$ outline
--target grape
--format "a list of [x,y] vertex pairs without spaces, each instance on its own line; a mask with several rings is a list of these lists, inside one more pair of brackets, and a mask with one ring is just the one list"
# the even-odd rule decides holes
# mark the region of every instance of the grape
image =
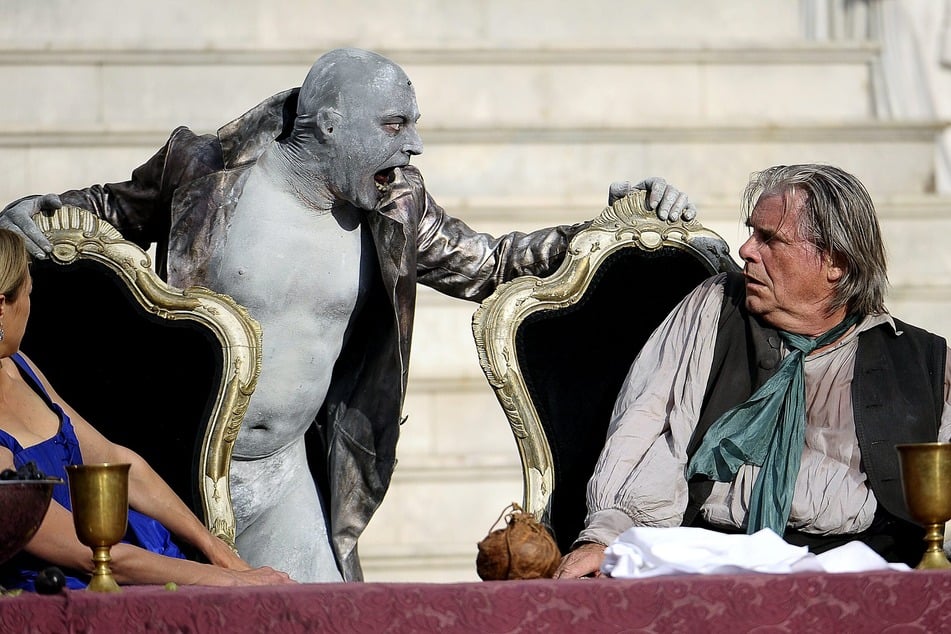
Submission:
[[63,572],[58,567],[52,566],[46,568],[39,572],[34,582],[36,592],[40,594],[54,594],[58,593],[64,588],[66,580]]
[[46,480],[46,475],[39,470],[34,462],[31,461],[14,470],[10,469],[4,469],[0,474],[0,480]]

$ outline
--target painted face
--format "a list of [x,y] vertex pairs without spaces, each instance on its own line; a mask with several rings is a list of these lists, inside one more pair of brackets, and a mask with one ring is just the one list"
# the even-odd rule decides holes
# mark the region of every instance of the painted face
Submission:
[[339,197],[362,209],[373,209],[393,177],[393,168],[407,165],[413,155],[421,154],[423,147],[416,126],[419,116],[414,89],[403,71],[395,65],[386,64],[378,68],[370,78],[342,87],[337,109],[339,119],[327,140],[334,145],[334,159],[327,175],[330,189]]
[[30,314],[31,306],[30,294],[32,290],[32,278],[27,272],[27,278],[15,301],[11,302],[4,300],[3,322],[4,332],[4,343],[8,343],[14,351],[18,350],[25,332],[26,325]]
[[760,316],[773,327],[802,334],[814,335],[825,331],[824,327],[814,332],[807,332],[817,320],[826,317],[827,309],[839,271],[814,245],[800,236],[798,231],[802,194],[796,192],[786,198],[772,194],[759,199],[747,223],[752,233],[738,251],[745,263],[744,270],[746,278],[746,307],[752,313]]

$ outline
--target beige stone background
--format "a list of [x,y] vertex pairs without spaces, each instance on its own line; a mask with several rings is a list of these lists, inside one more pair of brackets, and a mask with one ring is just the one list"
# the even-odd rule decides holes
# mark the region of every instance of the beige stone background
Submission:
[[[451,212],[481,230],[494,233],[586,219],[600,213],[610,181],[662,175],[689,192],[701,210],[701,220],[735,247],[746,237],[739,223],[739,194],[750,172],[776,163],[830,162],[854,172],[867,184],[877,202],[889,249],[892,287],[888,303],[895,315],[951,336],[951,256],[945,245],[951,214],[945,146],[951,113],[946,0],[587,0],[433,0],[213,1],[1,0],[0,13],[0,202],[31,194],[124,179],[181,124],[209,133],[276,91],[299,84],[314,58],[334,46],[356,46],[377,50],[402,63],[417,87],[425,154],[417,159],[432,194]],[[421,289],[406,415],[393,488],[360,544],[368,580],[474,580],[475,547],[504,506],[522,497],[515,444],[478,364],[469,324],[475,306]]]

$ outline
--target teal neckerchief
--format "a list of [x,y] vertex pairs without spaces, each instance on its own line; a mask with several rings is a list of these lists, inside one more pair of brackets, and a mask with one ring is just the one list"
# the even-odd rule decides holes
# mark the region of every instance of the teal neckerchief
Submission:
[[837,325],[816,338],[780,331],[780,335],[791,351],[782,361],[776,373],[746,401],[724,413],[709,429],[687,467],[686,477],[689,481],[695,474],[703,474],[714,480],[724,482],[732,481],[741,465],[750,464],[761,467],[753,487],[748,516],[747,534],[752,534],[763,528],[770,528],[780,536],[784,534],[789,515],[804,443],[805,419],[804,359],[810,352],[835,341],[860,320],[859,314],[851,314]]

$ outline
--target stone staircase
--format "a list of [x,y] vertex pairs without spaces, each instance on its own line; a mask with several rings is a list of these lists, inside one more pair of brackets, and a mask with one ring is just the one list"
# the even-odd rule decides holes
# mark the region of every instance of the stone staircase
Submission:
[[[490,234],[574,222],[599,214],[611,181],[661,175],[689,192],[701,209],[701,220],[736,248],[745,238],[739,211],[740,194],[750,172],[776,163],[825,162],[837,164],[861,177],[876,199],[889,248],[892,285],[889,306],[897,315],[942,334],[951,335],[951,257],[943,246],[943,231],[951,222],[951,199],[934,193],[934,140],[945,122],[889,120],[876,112],[874,68],[881,49],[876,40],[810,40],[802,1],[596,0],[459,1],[411,0],[398,5],[376,1],[283,2],[281,14],[262,0],[236,0],[227,4],[178,0],[141,6],[98,0],[7,0],[0,9],[0,80],[5,96],[0,113],[0,199],[124,179],[180,124],[208,133],[276,91],[299,84],[315,57],[334,46],[357,46],[382,51],[403,65],[417,88],[425,153],[417,159],[431,192],[449,212]],[[475,545],[506,505],[522,497],[515,442],[479,368],[468,322],[475,306],[420,288],[410,387],[393,489],[360,544],[368,580],[474,580]]]

